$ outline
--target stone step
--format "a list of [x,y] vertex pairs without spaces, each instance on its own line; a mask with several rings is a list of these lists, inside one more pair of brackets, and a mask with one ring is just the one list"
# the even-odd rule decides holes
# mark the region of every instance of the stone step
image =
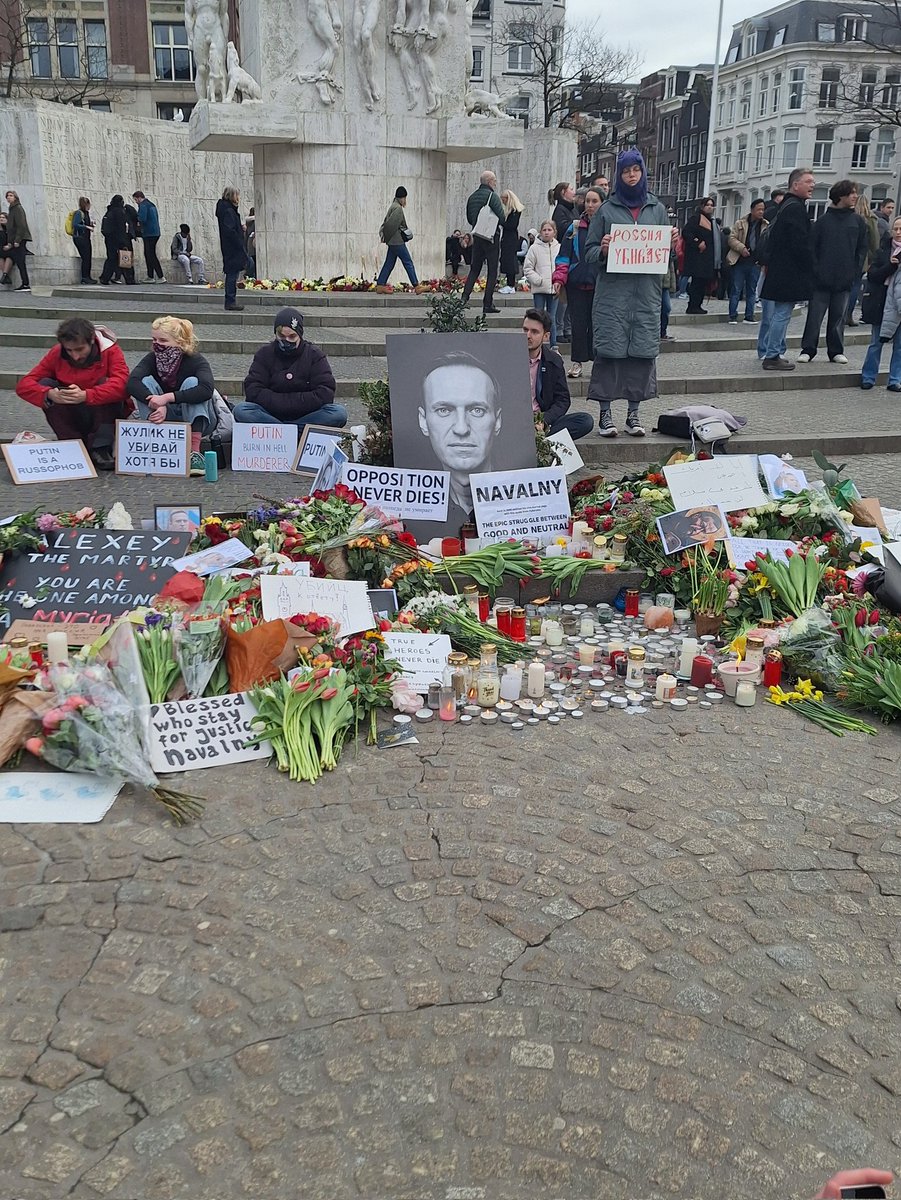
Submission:
[[[864,434],[822,434],[738,433],[728,442],[728,454],[791,454],[794,458],[809,457],[813,450],[819,450],[829,458],[842,458],[852,455],[884,455],[901,453],[901,430],[868,432]],[[576,444],[586,466],[602,470],[605,463],[637,463],[662,461],[676,448],[686,448],[686,443],[653,432],[649,431],[645,438],[632,438],[621,430],[616,439],[603,439],[593,433]]]

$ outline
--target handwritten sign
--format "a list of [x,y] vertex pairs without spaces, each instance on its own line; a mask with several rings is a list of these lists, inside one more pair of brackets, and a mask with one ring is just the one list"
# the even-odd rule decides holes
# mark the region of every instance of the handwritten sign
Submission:
[[233,427],[231,469],[237,471],[291,472],[297,453],[298,427],[290,423],[283,424],[235,423]]
[[150,709],[149,755],[152,769],[158,773],[173,772],[225,765],[270,757],[273,750],[269,741],[249,748],[246,744],[254,731],[250,722],[258,713],[246,692],[220,696],[153,704]]
[[378,508],[387,515],[409,520],[447,521],[449,485],[449,473],[445,471],[425,471],[403,468],[372,466],[346,462],[342,472],[342,481],[356,492],[370,505]]
[[727,512],[739,509],[760,507],[769,501],[758,480],[756,455],[728,455],[705,460],[664,466],[663,470],[675,509],[686,509],[698,506],[718,504]]
[[126,421],[118,420],[116,424],[115,457],[115,470],[117,474],[155,476],[187,476],[189,472],[190,427],[188,423],[166,423],[156,424],[149,421]]
[[384,635],[386,656],[400,663],[404,677],[415,691],[427,693],[430,684],[441,681],[443,672],[447,664],[447,658],[452,649],[449,636],[442,634],[422,633],[390,632]]
[[374,628],[375,623],[365,581],[351,581],[290,575],[260,576],[263,615],[266,620],[287,619],[299,614],[317,613],[338,622],[341,637]]
[[796,544],[790,540],[768,539],[758,539],[732,536],[727,540],[726,547],[733,565],[739,570],[743,570],[747,562],[755,560],[758,553],[764,554],[769,553],[774,561],[788,562],[786,550],[796,550]]
[[0,823],[58,824],[63,823],[98,823],[110,808],[122,786],[121,779],[104,779],[92,774],[61,772],[53,773],[45,772],[6,772],[0,780]]
[[74,622],[63,618],[58,621],[46,622],[34,620],[17,620],[13,622],[7,635],[7,641],[23,636],[30,643],[46,644],[48,634],[52,632],[65,632],[69,647],[81,647],[93,644],[101,635],[107,626],[103,623],[91,622]]
[[475,515],[479,537],[487,542],[526,537],[546,541],[569,531],[570,509],[565,472],[562,467],[528,469],[517,471],[476,473],[470,475]]
[[667,273],[672,242],[672,227],[668,225],[636,225],[612,225],[607,258],[607,273],[632,273],[662,275]]
[[296,473],[315,475],[332,448],[345,435],[345,430],[332,427],[308,424],[302,427],[296,457],[292,469]]
[[96,472],[82,441],[78,440],[14,444],[3,444],[2,451],[14,484],[43,483],[95,478]]
[[561,465],[568,475],[584,467],[584,462],[576,446],[570,433],[566,428],[548,438],[554,451],[557,455]]
[[109,624],[111,619],[148,604],[174,572],[173,561],[185,555],[192,536],[187,533],[119,531],[74,529],[47,534],[47,553],[29,552],[4,563],[0,576],[0,630],[6,629],[13,620],[93,622]]
[[190,571],[200,576],[205,576],[234,567],[250,558],[252,553],[249,547],[238,538],[232,538],[219,544],[185,556],[172,563],[176,571]]

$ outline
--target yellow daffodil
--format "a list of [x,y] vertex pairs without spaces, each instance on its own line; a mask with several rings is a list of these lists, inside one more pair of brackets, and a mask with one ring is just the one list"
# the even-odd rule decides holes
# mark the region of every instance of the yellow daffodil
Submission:
[[803,696],[809,697],[813,695],[815,689],[810,679],[798,679],[796,683],[796,691]]
[[789,703],[791,698],[791,694],[786,692],[779,686],[771,686],[769,689],[771,702],[778,705]]
[[741,660],[744,660],[746,653],[746,634],[742,634],[735,637],[730,644],[728,648],[730,651],[738,655]]

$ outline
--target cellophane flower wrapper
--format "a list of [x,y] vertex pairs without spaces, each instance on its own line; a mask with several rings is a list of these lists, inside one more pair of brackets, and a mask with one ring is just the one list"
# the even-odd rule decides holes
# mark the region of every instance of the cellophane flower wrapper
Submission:
[[135,633],[135,625],[125,616],[117,621],[111,633],[103,642],[92,659],[106,666],[122,695],[131,699],[143,747],[148,744],[150,729],[150,697],[146,686],[140,654]]
[[226,621],[224,612],[212,606],[201,604],[191,612],[183,614],[174,629],[174,653],[190,698],[202,696],[224,653],[226,640]]
[[834,627],[828,613],[823,608],[815,607],[807,610],[790,625],[782,635],[779,645],[785,664],[794,675],[814,681],[818,686],[830,691],[835,691],[845,666],[841,636]]

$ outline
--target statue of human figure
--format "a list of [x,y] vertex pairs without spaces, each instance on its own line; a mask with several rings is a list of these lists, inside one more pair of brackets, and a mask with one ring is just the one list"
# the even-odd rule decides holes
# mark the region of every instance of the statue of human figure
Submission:
[[202,100],[209,98],[209,84],[211,48],[214,62],[225,64],[229,34],[228,0],[185,0],[185,25],[189,44],[192,50],[196,66],[195,87],[198,98]]

